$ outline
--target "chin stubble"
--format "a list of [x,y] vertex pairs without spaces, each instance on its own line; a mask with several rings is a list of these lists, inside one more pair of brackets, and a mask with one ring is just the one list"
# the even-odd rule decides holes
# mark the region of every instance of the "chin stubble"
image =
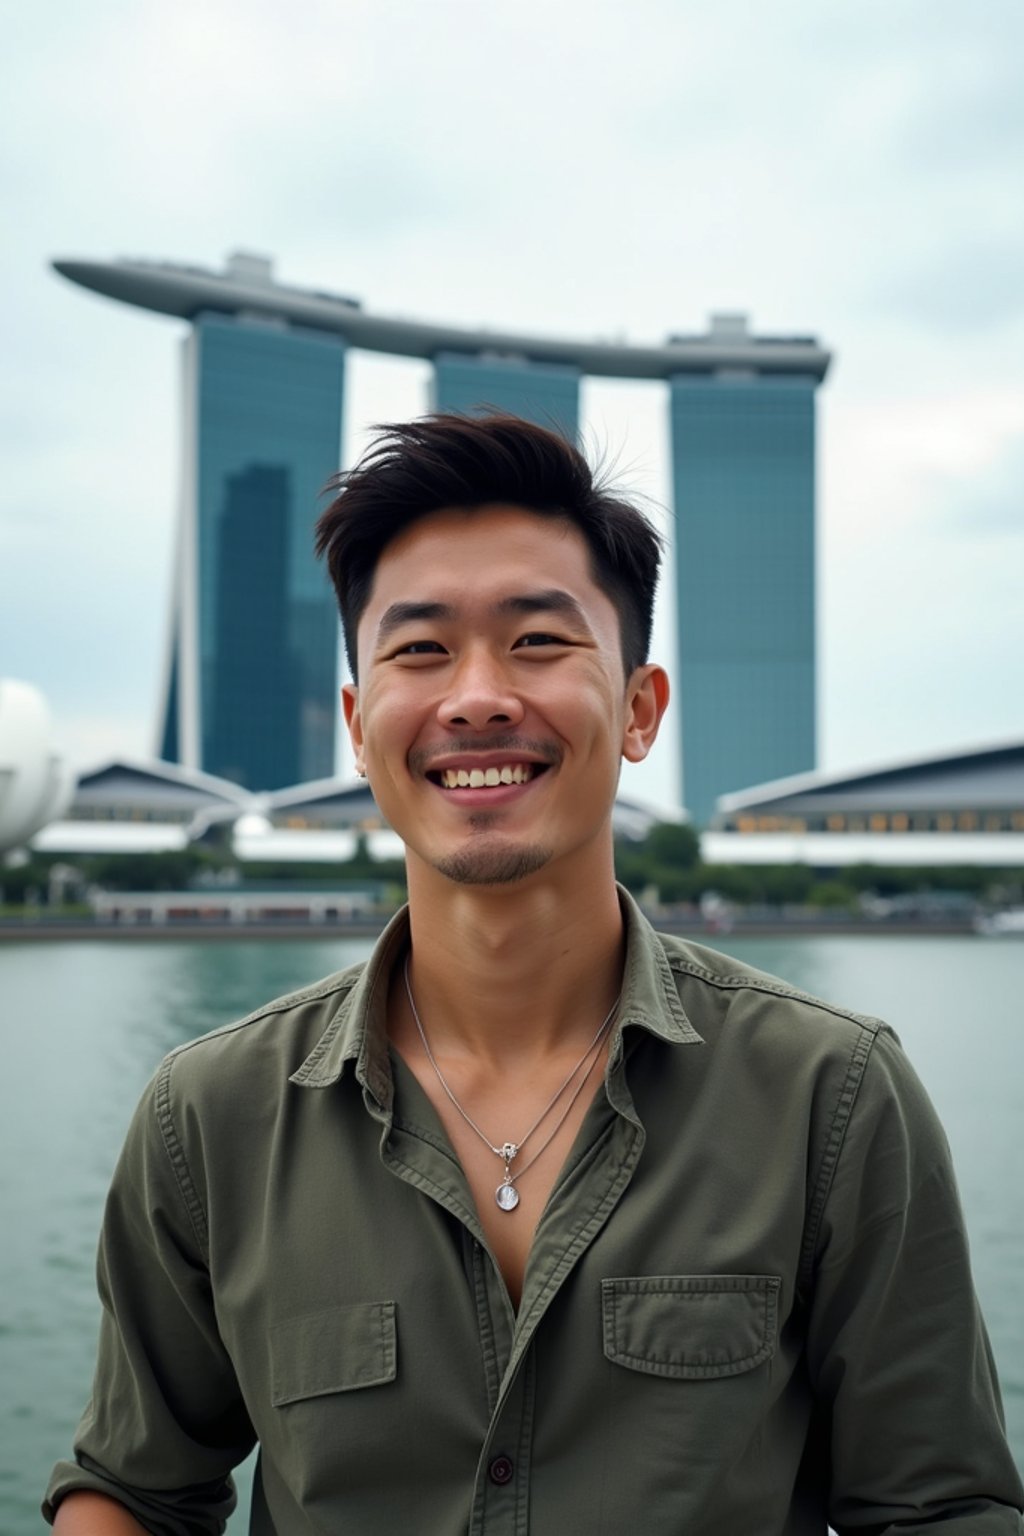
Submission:
[[544,867],[551,857],[551,849],[540,845],[531,845],[526,847],[465,849],[437,860],[434,867],[443,875],[457,883],[466,884],[493,885],[515,883]]

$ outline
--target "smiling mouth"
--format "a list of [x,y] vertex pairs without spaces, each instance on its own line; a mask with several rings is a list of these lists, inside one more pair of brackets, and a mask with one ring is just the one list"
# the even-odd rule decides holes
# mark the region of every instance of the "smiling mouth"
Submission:
[[468,788],[473,789],[525,784],[547,770],[547,764],[518,762],[514,764],[492,765],[485,768],[450,768],[428,773],[430,780],[446,790]]

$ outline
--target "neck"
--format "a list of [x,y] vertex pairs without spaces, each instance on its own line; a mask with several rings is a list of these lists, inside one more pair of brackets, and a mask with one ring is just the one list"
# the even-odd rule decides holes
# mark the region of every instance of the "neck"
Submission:
[[451,1054],[462,1052],[496,1064],[554,1053],[591,1037],[620,990],[624,950],[623,923],[610,861],[603,879],[582,880],[539,874],[506,887],[460,886],[410,863],[409,880],[411,939],[410,980],[431,1041]]

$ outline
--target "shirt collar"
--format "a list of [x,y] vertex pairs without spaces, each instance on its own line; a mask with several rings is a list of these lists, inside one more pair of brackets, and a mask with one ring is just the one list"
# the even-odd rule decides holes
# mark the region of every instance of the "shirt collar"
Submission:
[[[368,961],[346,993],[319,1042],[290,1080],[300,1086],[327,1087],[339,1081],[349,1062],[354,1062],[356,1077],[382,1108],[389,1108],[393,1093],[386,1032],[386,1008],[390,981],[395,964],[409,943],[409,908],[403,907],[385,927]],[[673,1044],[704,1043],[682,1008],[676,982],[661,940],[628,892],[618,887],[627,943],[618,1027],[640,1027]]]
[[382,1108],[391,1107],[392,1087],[386,1028],[386,1014],[389,986],[395,964],[409,943],[409,907],[403,907],[393,917],[382,932],[365,966],[360,970],[316,1046],[290,1080],[300,1086],[325,1087],[338,1082],[350,1062],[355,1062],[355,1075]]
[[626,947],[620,1015],[621,1026],[638,1025],[672,1044],[704,1043],[702,1038],[689,1019],[680,1001],[677,983],[660,937],[625,888],[619,885],[618,892],[625,925]]

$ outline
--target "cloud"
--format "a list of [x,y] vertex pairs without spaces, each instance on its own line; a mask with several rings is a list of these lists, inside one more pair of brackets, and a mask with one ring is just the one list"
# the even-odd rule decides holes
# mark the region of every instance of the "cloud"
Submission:
[[79,772],[97,767],[109,759],[120,757],[149,760],[154,754],[155,727],[134,711],[103,713],[99,711],[79,712],[68,710],[60,713],[57,722],[57,738],[72,767]]
[[952,245],[939,245],[923,254],[913,267],[904,262],[902,269],[878,285],[875,296],[880,308],[906,316],[925,327],[951,331],[994,330],[1024,319],[1024,231],[1014,237],[998,234],[986,239],[969,232],[967,239]]
[[[938,508],[935,525],[938,533],[959,540],[979,541],[989,558],[991,546],[995,540],[1024,540],[1024,425],[1020,434],[995,460],[976,473],[950,486],[943,504]],[[1011,567],[1019,584],[1022,573],[1020,549],[1010,553]]]

